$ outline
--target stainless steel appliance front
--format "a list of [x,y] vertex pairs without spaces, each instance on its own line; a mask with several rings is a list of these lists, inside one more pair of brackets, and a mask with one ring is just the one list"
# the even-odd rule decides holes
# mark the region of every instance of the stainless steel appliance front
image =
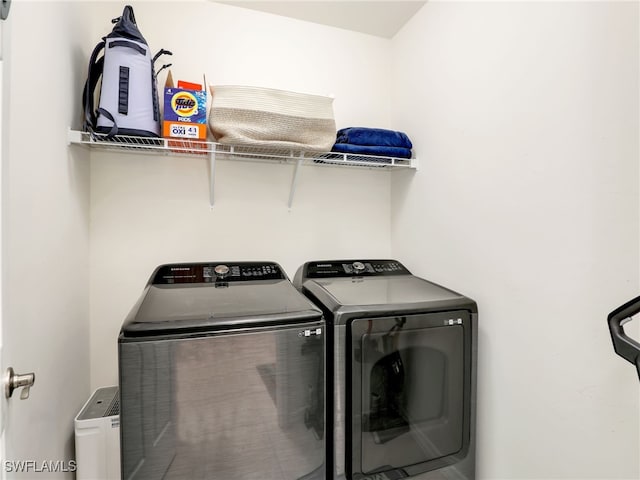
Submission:
[[121,361],[128,367],[122,371],[123,393],[123,418],[124,478],[211,479],[298,479],[323,467],[324,460],[323,437],[323,366],[324,335],[315,334],[325,328],[320,322],[285,326],[277,329],[262,329],[220,333],[214,336],[126,343],[121,345]]
[[452,311],[444,313],[401,315],[387,317],[361,318],[351,321],[347,327],[345,410],[349,420],[345,422],[346,458],[345,472],[350,472],[355,480],[383,472],[387,478],[405,478],[455,465],[459,470],[470,449],[471,381],[471,343],[470,314],[466,311]]
[[[261,283],[254,280],[234,283],[225,278],[224,282],[151,285],[123,328],[119,343],[123,480],[187,479],[312,479],[325,480],[324,423],[324,372],[325,326],[320,313],[284,279],[268,279],[264,291],[267,298],[260,299]],[[197,309],[207,313],[197,322]],[[242,309],[251,312],[250,318],[240,315]]]
[[340,480],[394,480],[404,478],[427,480],[445,479],[470,480],[475,478],[475,452],[477,307],[471,299],[412,275],[398,262],[390,260],[308,262],[298,270],[293,283],[324,311],[329,332],[328,347],[332,360],[326,369],[334,383],[328,386],[328,401],[332,402],[326,418],[334,437],[327,445],[332,479]]

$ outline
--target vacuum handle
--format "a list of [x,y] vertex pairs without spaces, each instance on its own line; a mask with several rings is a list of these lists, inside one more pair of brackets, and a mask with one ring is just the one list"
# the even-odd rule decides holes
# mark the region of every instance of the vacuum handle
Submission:
[[640,295],[614,310],[609,314],[608,319],[609,328],[613,342],[615,352],[624,359],[635,365],[640,379],[640,343],[627,336],[624,331],[623,326],[626,323],[635,315],[640,312]]

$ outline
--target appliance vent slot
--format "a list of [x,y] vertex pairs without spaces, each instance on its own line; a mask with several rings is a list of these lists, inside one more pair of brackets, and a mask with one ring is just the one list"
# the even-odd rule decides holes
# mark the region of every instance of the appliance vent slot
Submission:
[[115,395],[109,407],[103,416],[106,417],[117,415],[119,415],[120,411],[120,406],[119,395]]

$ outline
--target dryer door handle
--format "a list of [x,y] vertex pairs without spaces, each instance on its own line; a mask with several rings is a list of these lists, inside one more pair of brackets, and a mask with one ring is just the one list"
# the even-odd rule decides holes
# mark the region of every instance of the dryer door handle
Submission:
[[640,296],[639,296],[622,305],[610,313],[608,317],[608,323],[615,351],[620,356],[636,366],[637,371],[640,379],[640,343],[627,336],[624,331],[623,325],[631,321],[633,316],[640,312]]

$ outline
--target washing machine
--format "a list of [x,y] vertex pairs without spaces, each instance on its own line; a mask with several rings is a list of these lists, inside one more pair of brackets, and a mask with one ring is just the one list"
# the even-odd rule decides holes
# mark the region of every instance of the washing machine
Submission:
[[161,265],[153,273],[140,298],[123,324],[118,339],[122,478],[128,480],[187,479],[310,479],[325,479],[324,385],[325,381],[325,326],[320,309],[296,290],[280,266],[272,262],[210,262]]
[[307,262],[299,268],[294,278],[294,285],[323,310],[327,326],[327,379],[334,379],[327,384],[327,432],[332,432],[327,440],[327,462],[328,478],[353,480],[440,479],[475,479],[475,449],[477,326],[477,305],[472,299],[414,275],[397,260],[344,260]]

